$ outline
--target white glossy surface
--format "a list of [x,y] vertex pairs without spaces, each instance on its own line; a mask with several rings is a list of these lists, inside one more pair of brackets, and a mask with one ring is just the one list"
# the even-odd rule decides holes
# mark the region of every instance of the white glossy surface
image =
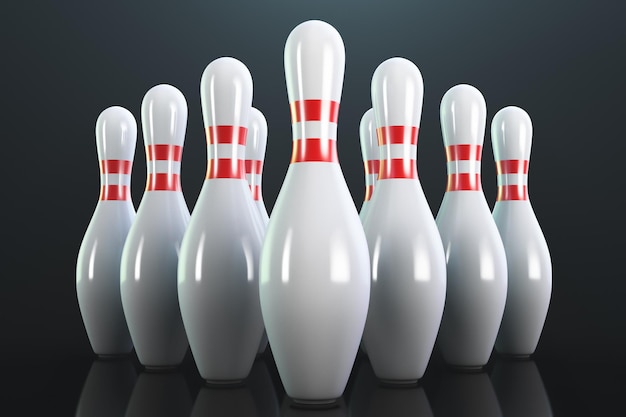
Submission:
[[[483,192],[469,191],[449,191],[445,193],[436,217],[436,221],[443,243],[447,264],[447,291],[445,307],[437,342],[446,363],[460,367],[481,367],[487,363],[491,355],[504,310],[507,290],[507,268],[504,247]],[[476,88],[466,85],[458,85],[448,90],[442,99],[440,113],[444,145],[463,144],[483,145],[486,107],[484,97]]]
[[[139,361],[146,367],[170,367],[179,365],[189,347],[181,318],[176,287],[176,272],[181,241],[189,220],[190,215],[182,191],[145,191],[123,249],[121,265],[121,292],[123,308]],[[145,145],[164,144],[183,146],[187,121],[187,105],[183,94],[171,85],[161,84],[150,89],[143,98],[141,110],[143,133]]]
[[[302,402],[322,402],[335,400],[342,395],[352,368],[362,334],[368,307],[370,283],[369,257],[365,235],[354,203],[338,163],[320,162],[301,162],[290,165],[270,217],[262,251],[260,292],[263,315],[269,341],[282,382],[288,396]],[[285,48],[285,64],[289,101],[304,99],[336,100],[340,99],[344,70],[345,54],[341,37],[333,27],[324,22],[308,21],[299,25],[290,33]],[[331,131],[334,123],[323,121],[325,131]]]
[[[446,264],[442,242],[433,216],[418,178],[390,178],[377,181],[377,189],[371,201],[368,215],[363,225],[368,243],[372,268],[370,304],[363,339],[370,362],[377,377],[385,381],[395,383],[406,383],[415,382],[423,376],[432,352],[443,312],[446,290]],[[377,128],[392,126],[419,127],[419,113],[423,96],[422,74],[413,63],[403,58],[389,58],[379,65],[372,78],[371,91]],[[403,160],[415,165],[416,151],[414,146]],[[410,144],[410,136],[404,141]]]
[[[359,127],[360,145],[363,162],[367,164],[367,161],[379,158],[378,140],[377,137],[375,123],[374,112],[373,108],[369,108],[362,116]],[[373,186],[374,190],[378,174],[377,172],[373,173],[365,173],[365,181],[366,191],[368,186]],[[371,197],[370,195],[370,200],[364,200],[361,207],[359,214],[361,221],[363,222],[366,216]]]
[[[259,297],[258,266],[262,240],[261,220],[252,199],[247,180],[243,178],[210,178],[205,180],[182,242],[178,267],[178,289],[180,308],[194,359],[201,377],[213,383],[230,383],[243,380],[248,376],[259,346],[263,330]],[[206,67],[201,80],[201,102],[206,126],[212,126],[218,120],[236,128],[247,127],[252,100],[252,79],[248,68],[241,62],[232,58],[217,58]],[[224,145],[233,148],[232,155],[237,155],[237,143]]]
[[[136,213],[130,196],[128,200],[99,200],[82,240],[77,257],[76,272],[76,292],[82,319],[93,351],[99,355],[117,355],[131,353],[133,346],[124,315],[120,295],[120,263],[123,246]],[[137,127],[135,118],[127,109],[117,106],[113,106],[102,111],[97,119],[95,132],[98,161],[109,160],[122,160],[133,161],[136,147]],[[101,186],[105,186],[106,176],[101,173]],[[125,178],[117,182],[126,182]]]
[[[496,201],[494,207],[493,216],[503,241],[507,257],[508,275],[508,288],[506,305],[501,325],[495,346],[498,353],[520,356],[530,355],[535,352],[548,312],[552,290],[552,264],[547,242],[529,200]],[[521,108],[510,106],[498,111],[492,121],[491,133],[495,160],[529,160],[532,140],[532,124],[529,115]]]
[[[245,160],[260,161],[262,165],[264,162],[267,143],[268,127],[265,117],[261,111],[253,106],[250,111],[248,131],[246,145]],[[257,186],[259,191],[258,199],[254,200],[254,204],[260,215],[263,237],[269,220],[269,216],[262,195],[262,167],[260,173],[252,173],[247,175],[248,183],[252,190]],[[259,355],[263,354],[267,348],[268,342],[266,331],[264,329],[257,353]]]

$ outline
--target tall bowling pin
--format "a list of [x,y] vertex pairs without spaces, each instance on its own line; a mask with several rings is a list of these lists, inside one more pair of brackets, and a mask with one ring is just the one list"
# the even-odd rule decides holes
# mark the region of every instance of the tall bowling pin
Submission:
[[263,330],[259,296],[258,268],[262,239],[258,209],[254,205],[245,174],[245,147],[253,90],[252,77],[247,67],[236,58],[222,57],[210,62],[202,74],[200,88],[201,101],[209,158],[206,177],[192,214],[188,229],[182,241],[178,269],[178,291],[181,311],[191,350],[201,377],[209,382],[219,384],[240,382],[248,376],[257,353]]
[[416,165],[417,141],[423,102],[423,82],[421,73],[414,63],[404,58],[395,57],[382,62],[374,72],[371,84],[371,95],[381,152],[379,178],[376,191],[370,203],[368,215],[363,225],[368,243],[372,265],[370,302],[363,339],[370,362],[377,377],[389,383],[414,383],[423,376],[431,355],[441,321],[446,293],[446,264],[441,237],[418,178]]
[[548,246],[529,199],[527,185],[532,136],[532,123],[528,114],[520,107],[510,106],[502,109],[496,113],[492,121],[491,132],[494,156],[497,168],[498,193],[493,212],[493,216],[503,241],[507,258],[508,272],[508,287],[506,304],[502,321],[495,345],[496,351],[502,354],[517,356],[528,356],[535,352],[546,318],[552,291],[552,265]]
[[[262,173],[267,141],[267,137],[268,131],[267,122],[262,112],[252,106],[250,111],[249,124],[246,145],[246,158],[245,163],[246,177],[254,200],[254,204],[258,210],[262,224],[263,237],[269,221],[269,216],[262,195]],[[266,331],[264,329],[257,353],[259,355],[263,354],[267,348],[268,342]]]
[[147,164],[147,185],[123,249],[121,264],[121,294],[124,311],[139,362],[146,367],[155,369],[175,367],[181,363],[188,348],[188,343],[180,313],[176,284],[178,258],[181,242],[189,220],[190,214],[182,193],[180,178],[181,159],[187,123],[188,110],[186,101],[182,93],[172,85],[163,84],[152,87],[145,95],[141,107],[141,116]]
[[101,112],[96,122],[96,145],[100,168],[100,177],[101,187],[99,200],[79,248],[76,271],[76,289],[81,314],[92,349],[98,355],[102,356],[127,354],[132,350],[133,346],[124,315],[120,297],[120,261],[125,240],[136,214],[131,198],[130,187],[130,176],[136,146],[137,126],[135,118],[127,109],[117,106],[112,106]]
[[360,218],[363,223],[367,213],[370,202],[378,176],[379,170],[379,150],[374,117],[374,109],[370,108],[362,116],[359,127],[360,142],[362,157],[364,163],[365,179],[365,196],[359,214]]
[[342,395],[355,360],[366,318],[370,287],[370,269],[367,243],[359,217],[338,161],[336,142],[338,113],[343,83],[345,56],[343,40],[335,28],[323,21],[311,20],[297,25],[287,37],[284,54],[285,74],[292,119],[293,147],[291,163],[271,214],[262,250],[260,292],[263,316],[269,341],[280,376],[288,396],[299,403],[332,403]]
[[444,359],[449,365],[465,368],[480,368],[487,363],[491,355],[504,310],[507,288],[507,270],[505,250],[482,189],[480,171],[480,164],[486,119],[486,103],[479,90],[467,84],[459,84],[449,89],[442,98],[440,108],[440,119],[447,160],[448,183],[436,219],[444,247],[447,264],[447,290],[445,306],[438,341]]

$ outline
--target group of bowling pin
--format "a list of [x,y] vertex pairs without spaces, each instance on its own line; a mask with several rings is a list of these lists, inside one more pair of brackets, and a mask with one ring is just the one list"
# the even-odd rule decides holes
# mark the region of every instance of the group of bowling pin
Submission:
[[92,350],[99,355],[127,354],[134,348],[141,364],[152,370],[178,366],[189,346],[201,377],[213,384],[239,383],[247,377],[256,356],[270,346],[286,395],[303,404],[331,403],[343,394],[360,345],[366,354],[378,379],[395,384],[413,383],[422,378],[437,339],[445,360],[454,367],[479,368],[486,364],[494,346],[502,353],[521,356],[533,354],[546,316],[551,292],[551,263],[547,245],[528,199],[527,176],[533,124],[520,108],[508,107],[496,113],[492,123],[493,148],[498,170],[498,198],[492,214],[481,188],[480,165],[486,117],[486,101],[477,89],[468,85],[453,86],[441,100],[441,123],[447,158],[448,184],[436,219],[432,214],[418,179],[416,159],[424,83],[419,69],[409,60],[396,57],[382,62],[373,74],[371,86],[372,108],[364,114],[359,128],[366,175],[366,196],[360,212],[356,209],[339,163],[336,144],[338,115],[344,77],[345,51],[340,33],[326,22],[311,19],[296,26],[287,38],[284,53],[285,77],[292,119],[292,159],[270,216],[261,198],[261,178],[268,128],[262,113],[252,107],[252,78],[246,66],[235,58],[221,57],[208,64],[201,77],[200,94],[207,141],[207,175],[191,215],[181,190],[180,169],[188,108],[183,94],[172,85],[156,85],[142,98],[141,115],[148,173],[146,188],[136,214],[128,190],[138,127],[131,113],[117,105],[102,112],[96,123],[96,141],[101,170],[101,195],[77,256],[77,296]]

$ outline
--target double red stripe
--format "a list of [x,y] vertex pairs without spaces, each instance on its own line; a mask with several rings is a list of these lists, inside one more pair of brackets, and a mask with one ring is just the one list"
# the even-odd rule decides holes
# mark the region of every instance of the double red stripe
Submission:
[[379,158],[374,160],[370,160],[364,161],[364,165],[365,173],[366,175],[375,174],[378,176],[379,171],[380,167],[380,162]]
[[418,129],[417,127],[403,126],[387,126],[383,127],[377,128],[378,145],[395,144],[406,144],[417,145]]
[[471,160],[480,161],[482,153],[482,145],[464,144],[458,145],[452,145],[446,147],[446,156],[448,161],[465,160]]
[[245,179],[245,165],[244,160],[240,159],[224,158],[213,158],[208,161],[208,163],[206,179],[228,178],[241,179]]
[[177,145],[161,144],[155,144],[146,146],[146,152],[147,160],[162,160],[181,161],[182,155],[182,146]]
[[102,174],[125,174],[127,175],[131,173],[132,161],[128,160],[116,160],[111,159],[107,160],[100,160],[100,170]]
[[417,172],[416,161],[412,159],[398,158],[394,159],[385,159],[381,160],[380,165],[379,180],[390,179],[417,178]]
[[497,174],[528,174],[528,160],[502,160],[500,161],[496,161]]
[[328,100],[311,99],[309,100],[305,100],[295,101],[290,104],[292,123],[307,121],[319,121],[323,120],[337,124],[339,107],[339,102]]
[[528,200],[528,196],[527,185],[514,185],[498,186],[498,190],[497,201],[516,200]]
[[262,174],[262,169],[263,161],[261,160],[255,160],[247,159],[249,160],[245,160],[245,173],[248,174]]
[[476,173],[459,173],[455,174],[448,174],[448,181],[446,191],[478,191],[482,189],[480,179],[480,174]]
[[247,129],[246,127],[239,127],[228,125],[217,125],[215,126],[208,126],[206,129],[206,135],[208,144],[231,144],[246,145]]
[[329,139],[309,138],[307,139],[300,139],[293,141],[293,147],[291,163],[308,162],[338,162],[338,158],[336,145],[336,141]]
[[101,191],[100,193],[99,200],[130,200],[130,188],[126,185],[107,185],[101,187]]

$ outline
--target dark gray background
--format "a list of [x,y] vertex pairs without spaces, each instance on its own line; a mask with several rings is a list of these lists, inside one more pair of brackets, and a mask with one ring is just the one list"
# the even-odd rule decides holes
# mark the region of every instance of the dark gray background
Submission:
[[[401,56],[412,60],[422,71],[425,93],[418,147],[418,174],[434,215],[438,210],[446,185],[445,157],[439,121],[439,102],[446,90],[458,83],[470,83],[482,91],[487,103],[488,116],[483,155],[483,188],[492,207],[497,189],[488,125],[496,111],[509,104],[526,108],[534,123],[534,134],[529,175],[530,198],[551,249],[554,271],[552,304],[536,355],[550,359],[621,361],[626,350],[624,253],[623,178],[626,52],[625,7],[615,2],[533,2],[329,1],[114,1],[2,2],[2,72],[3,210],[2,288],[0,292],[1,351],[3,358],[90,355],[91,351],[78,309],[75,290],[75,265],[78,248],[99,196],[99,175],[94,133],[97,114],[110,105],[125,106],[139,119],[141,99],[147,90],[160,82],[175,85],[185,94],[189,107],[188,127],[182,162],[182,186],[188,206],[192,211],[206,171],[206,148],[198,87],[203,68],[219,56],[235,56],[248,66],[254,79],[254,105],[264,113],[270,126],[263,182],[265,203],[271,212],[289,162],[291,150],[290,116],[284,76],[283,49],[288,34],[297,24],[309,19],[322,19],[334,25],[343,37],[346,50],[345,80],[339,115],[339,159],[357,209],[364,197],[364,179],[358,134],[359,119],[370,106],[370,78],[377,65],[389,57]],[[135,206],[140,203],[146,175],[142,133],[139,129],[131,192]]]

